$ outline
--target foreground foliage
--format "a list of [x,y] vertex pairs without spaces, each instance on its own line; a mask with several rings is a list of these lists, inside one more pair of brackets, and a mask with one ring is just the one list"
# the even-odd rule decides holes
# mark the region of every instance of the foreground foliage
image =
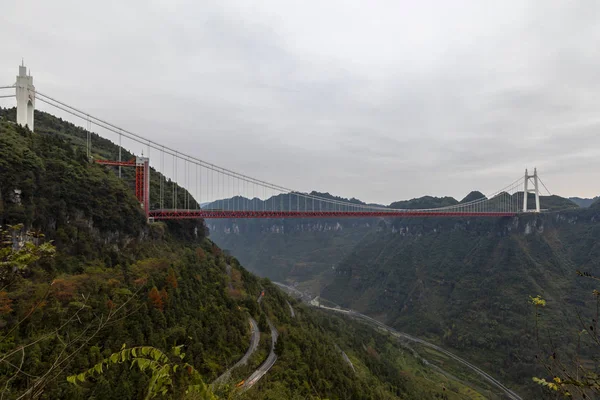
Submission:
[[[590,293],[594,300],[592,317],[588,319],[580,315],[574,338],[576,342],[576,351],[574,355],[560,351],[559,347],[550,340],[537,340],[540,352],[539,359],[549,377],[543,378],[534,377],[533,381],[551,391],[559,393],[565,397],[579,399],[597,398],[600,394],[600,375],[596,366],[600,358],[600,337],[598,333],[598,319],[600,315],[600,292],[594,288]],[[536,320],[538,317],[538,307],[546,307],[546,302],[538,295],[533,301],[536,308]],[[579,276],[596,281],[600,281],[598,277],[586,272],[576,271]],[[590,349],[583,352],[582,349]]]
[[203,399],[209,400],[216,399],[210,392],[197,371],[191,364],[180,362],[186,355],[181,351],[182,345],[173,347],[172,354],[177,361],[174,361],[159,349],[149,346],[141,346],[130,348],[125,348],[125,343],[119,352],[114,353],[91,368],[81,373],[67,377],[67,381],[74,384],[96,378],[104,373],[105,369],[113,365],[130,362],[131,368],[136,367],[143,373],[147,370],[151,373],[145,399],[150,399],[160,395],[175,396],[177,389],[174,385],[174,380],[178,378],[189,382],[184,394],[196,393]]

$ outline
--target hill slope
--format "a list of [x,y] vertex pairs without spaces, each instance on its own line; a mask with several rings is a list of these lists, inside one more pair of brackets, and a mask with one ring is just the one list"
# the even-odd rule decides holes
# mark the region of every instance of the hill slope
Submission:
[[[528,304],[529,296],[541,295],[549,301],[543,327],[557,344],[573,343],[570,327],[578,325],[577,311],[588,317],[594,301],[590,288],[575,273],[578,269],[598,274],[600,262],[600,246],[597,240],[600,235],[600,213],[567,211],[563,213],[536,216],[528,215],[497,220],[451,221],[392,221],[393,228],[367,235],[338,266],[335,281],[321,293],[325,298],[376,317],[398,329],[430,339],[458,351],[492,371],[498,371],[503,379],[523,385],[522,390],[531,390],[530,377],[541,372],[534,357],[537,347],[533,331],[532,307]],[[574,350],[568,347],[560,348],[571,355]]]
[[569,199],[580,207],[582,208],[586,208],[588,207],[600,198],[600,197],[597,196],[593,198],[592,198],[569,197]]
[[[260,280],[241,267],[235,258],[225,254],[206,237],[203,221],[147,224],[126,181],[117,179],[110,169],[87,162],[79,146],[83,130],[47,114],[36,112],[36,134],[10,122],[11,111],[2,110],[0,122],[0,222],[11,238],[0,246],[3,257],[12,251],[54,239],[57,251],[55,257],[31,261],[28,267],[18,270],[2,269],[0,299],[0,357],[10,362],[0,365],[0,381],[6,397],[12,400],[30,389],[46,398],[88,399],[139,398],[145,394],[150,376],[124,363],[108,369],[88,383],[75,386],[65,381],[66,375],[81,372],[124,346],[150,345],[167,353],[175,346],[185,346],[185,359],[199,372],[205,382],[210,382],[243,356],[250,342],[249,316],[259,321],[264,343],[269,343],[269,330],[260,322],[269,317],[280,333],[277,364],[257,386],[242,395],[246,398],[307,398],[416,399],[446,396],[454,399],[478,396],[473,388],[423,365],[421,361],[393,340],[351,322],[325,317],[287,297],[267,280]],[[181,385],[187,376],[179,376],[163,398],[188,398]],[[114,144],[99,140],[97,151],[107,155],[115,152]],[[232,384],[215,390],[226,398],[235,390]],[[340,347],[351,357],[356,370],[341,356]],[[263,355],[259,350],[251,363],[259,364]],[[261,306],[255,301],[264,289],[265,296]],[[291,317],[288,302],[296,309],[296,317]],[[249,371],[241,370],[237,375],[244,376]]]
[[[587,209],[580,209],[569,200],[556,196],[541,196],[541,207],[552,212],[538,216],[531,214],[505,219],[434,218],[426,219],[372,219],[369,224],[356,224],[351,220],[328,220],[329,231],[314,231],[309,222],[298,220],[244,222],[236,221],[217,221],[210,236],[256,272],[293,285],[302,290],[378,318],[398,329],[421,336],[460,352],[469,360],[476,361],[488,371],[500,371],[499,377],[521,386],[520,392],[539,395],[529,377],[541,373],[534,358],[537,349],[533,332],[532,310],[528,298],[539,294],[549,299],[548,318],[564,322],[548,325],[558,343],[573,343],[575,339],[567,333],[577,321],[576,313],[590,311],[591,289],[574,274],[577,269],[598,273],[599,255],[597,240],[600,236],[598,203]],[[528,199],[530,208],[535,205],[532,194]],[[565,354],[573,354],[574,348],[567,346]],[[474,192],[468,196],[478,198],[481,194]]]

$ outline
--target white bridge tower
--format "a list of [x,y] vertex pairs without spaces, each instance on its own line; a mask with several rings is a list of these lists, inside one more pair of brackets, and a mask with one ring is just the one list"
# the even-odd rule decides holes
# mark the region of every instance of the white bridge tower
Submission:
[[17,123],[22,126],[28,126],[32,132],[34,129],[34,120],[35,98],[35,88],[33,84],[33,77],[27,74],[27,69],[22,62],[22,64],[19,68],[19,75],[17,76],[16,87],[17,111]]
[[[539,190],[537,168],[534,168],[534,172],[533,175],[529,175],[527,169],[525,170],[524,189],[523,212],[528,212],[528,193],[535,193],[535,201],[536,207],[535,211],[531,209],[531,212],[540,212]],[[529,188],[529,183],[533,183],[533,188]]]

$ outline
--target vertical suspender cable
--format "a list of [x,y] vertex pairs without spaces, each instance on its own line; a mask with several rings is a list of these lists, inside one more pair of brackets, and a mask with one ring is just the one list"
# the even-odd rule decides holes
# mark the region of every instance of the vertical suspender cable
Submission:
[[[147,201],[150,203],[150,192],[149,194],[151,183],[151,174],[150,161],[151,157],[150,150],[150,142],[148,142],[147,156],[148,160],[148,166],[147,177],[143,177],[149,181],[146,184],[148,189],[148,193],[145,196],[147,195]],[[148,205],[147,203],[146,208],[147,209],[151,208],[149,203]]]
[[176,193],[177,186],[176,188],[177,182],[177,157],[176,159],[177,152],[173,157],[173,170],[174,178],[172,182],[173,198],[173,207],[176,211],[178,207],[177,202],[177,191]]
[[[119,162],[122,162],[122,153],[121,155],[122,149],[122,135],[123,134],[119,133],[119,155],[118,153],[119,158]],[[122,176],[121,166],[119,164],[119,171],[118,169],[119,177],[120,179]]]
[[161,168],[160,187],[160,208],[164,210],[164,182],[165,178],[164,159],[164,146],[160,157]]

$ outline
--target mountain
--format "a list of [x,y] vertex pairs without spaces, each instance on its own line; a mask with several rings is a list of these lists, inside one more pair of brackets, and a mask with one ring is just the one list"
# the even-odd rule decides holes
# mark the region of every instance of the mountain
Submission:
[[[569,199],[554,195],[548,196],[540,196],[540,205],[541,209],[546,210],[558,211],[563,210],[573,209],[577,209],[580,207],[578,205]],[[535,208],[534,195],[530,193],[528,197],[528,208],[530,209]]]
[[317,295],[324,283],[334,276],[334,266],[350,252],[369,231],[377,229],[377,221],[366,219],[353,220],[349,219],[338,220],[312,219],[258,220],[214,220],[208,222],[211,238],[223,248],[236,255],[250,271],[277,281],[304,282],[313,294]]
[[[81,145],[86,131],[43,112],[35,112],[35,133],[14,124],[14,110],[0,109],[0,269],[0,359],[7,361],[1,366],[0,383],[5,398],[30,397],[81,399],[142,398],[154,383],[149,372],[160,360],[159,351],[170,356],[161,371],[171,374],[160,379],[165,391],[158,398],[209,398],[234,396],[234,392],[246,399],[269,398],[456,399],[495,395],[481,384],[469,384],[463,373],[430,368],[416,352],[394,338],[357,322],[318,312],[284,294],[268,280],[255,277],[207,237],[204,221],[147,223],[129,185],[130,174],[124,170],[124,179],[118,179],[113,169],[88,162]],[[240,393],[234,386],[267,359],[273,349],[277,361],[253,389]],[[261,332],[256,351],[249,356],[248,363],[229,372],[229,383],[207,387],[239,360],[248,349],[254,330],[250,317],[257,321]],[[94,157],[114,157],[118,149],[109,141],[94,135]],[[194,370],[203,379],[192,383],[204,389],[202,396],[184,393]],[[132,364],[116,353],[123,348],[140,361]],[[273,332],[279,332],[274,350],[271,346]],[[97,364],[118,355],[113,364]],[[152,171],[153,186],[161,175]],[[73,373],[75,385],[65,379]],[[82,373],[95,365],[91,373]]]
[[389,205],[390,208],[399,209],[420,209],[437,208],[455,205],[459,203],[457,200],[451,197],[441,197],[423,196],[423,197],[407,200],[394,202]]
[[[546,215],[524,215],[513,218],[477,220],[390,221],[386,230],[368,234],[336,268],[336,279],[320,293],[324,298],[375,317],[398,329],[429,339],[455,350],[490,370],[496,371],[501,379],[521,386],[520,393],[530,393],[530,377],[544,373],[538,367],[535,355],[538,350],[532,330],[532,309],[528,302],[528,297],[540,294],[548,301],[543,328],[556,344],[572,343],[571,326],[578,325],[578,311],[585,320],[596,305],[589,286],[577,276],[576,270],[600,273],[600,246],[597,239],[600,235],[600,212],[581,212],[574,210]],[[560,350],[570,355],[574,349],[560,345]]]
[[597,196],[593,198],[592,198],[569,197],[569,199],[580,207],[585,208],[589,207],[600,198],[599,196]]
[[[214,220],[209,222],[212,239],[240,259],[250,271],[269,278],[290,283],[302,283],[301,288],[317,295],[324,284],[334,276],[336,266],[364,236],[385,226],[382,218],[322,218],[300,219],[290,219],[238,220]],[[228,202],[246,202],[258,210],[264,207],[271,209],[285,208],[288,202],[296,203],[296,199],[286,194],[280,194],[264,201],[257,199],[247,199],[239,197],[221,200],[208,207],[218,208]],[[440,207],[459,203],[451,197],[437,197],[425,196],[420,198],[394,202],[390,207],[406,208],[410,209]],[[560,196],[540,196],[541,208],[554,211],[578,208],[576,204]],[[460,203],[464,203],[485,197],[481,192],[472,191]],[[528,197],[528,209],[535,209],[535,197],[531,193]],[[345,201],[347,200],[325,193],[311,192],[315,195]],[[435,224],[438,219],[428,218],[425,224]],[[522,198],[522,192],[512,194],[518,198]],[[323,210],[330,205],[322,204]]]
[[467,203],[480,199],[485,199],[486,197],[484,194],[478,191],[472,191],[460,201],[461,204],[466,203]]
[[[576,270],[598,272],[600,254],[597,242],[600,232],[600,201],[585,211],[569,200],[558,196],[540,196],[541,208],[553,211],[546,214],[525,214],[510,218],[490,219],[466,218],[410,218],[358,220],[344,219],[315,222],[291,219],[260,221],[211,221],[211,238],[235,255],[254,272],[280,280],[340,305],[360,311],[389,324],[397,329],[430,339],[477,362],[489,371],[497,371],[499,377],[518,386],[520,392],[534,397],[540,394],[529,378],[542,373],[535,360],[536,343],[532,335],[532,309],[528,302],[529,296],[540,294],[549,301],[545,323],[559,343],[574,343],[568,331],[577,321],[577,312],[585,313],[590,307],[589,287],[576,276]],[[454,203],[452,198],[425,198],[411,203],[432,205]],[[482,197],[479,192],[471,192],[463,202]],[[530,209],[535,206],[534,196],[530,195],[527,202]],[[566,354],[573,354],[573,349],[566,348]],[[563,321],[552,326],[550,320]],[[410,201],[395,204],[408,205]]]

